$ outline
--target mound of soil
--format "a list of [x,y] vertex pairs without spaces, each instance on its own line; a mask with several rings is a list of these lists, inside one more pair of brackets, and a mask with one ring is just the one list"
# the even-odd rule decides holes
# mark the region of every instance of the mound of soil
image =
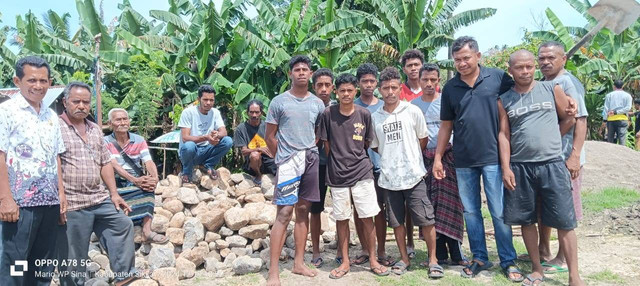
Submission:
[[640,238],[640,203],[637,203],[631,206],[619,209],[607,210],[591,216],[585,221],[589,225],[588,229],[597,234],[601,235],[618,234],[635,236]]
[[586,164],[584,165],[583,184],[583,190],[599,191],[608,187],[621,187],[640,191],[640,152],[631,149],[620,145],[597,141],[586,141],[584,147],[586,151]]

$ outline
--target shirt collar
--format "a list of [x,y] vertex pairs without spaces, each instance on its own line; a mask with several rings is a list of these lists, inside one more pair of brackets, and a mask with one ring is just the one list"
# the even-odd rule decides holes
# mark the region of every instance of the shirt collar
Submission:
[[[131,132],[128,132],[129,142],[130,143],[134,143],[134,139]],[[115,137],[115,132],[112,132],[110,135],[115,142],[117,142],[116,135]]]
[[[73,124],[71,123],[66,111],[66,109],[60,116],[60,117],[68,126],[72,126],[73,128]],[[97,125],[95,126],[89,121],[88,121],[85,117],[84,122],[88,129],[91,129],[97,127]]]
[[[478,77],[475,82],[474,87],[475,85],[491,75],[492,74],[488,73],[485,67],[479,64],[478,65],[479,69],[480,69]],[[456,86],[467,87],[468,85],[462,80],[459,72],[457,72],[454,78],[455,79],[454,83]]]
[[45,107],[43,110],[43,104],[41,100],[40,105],[40,113],[38,114],[35,110],[30,104],[24,97],[21,93],[18,93],[15,98],[16,98],[18,107],[22,109],[31,109],[34,113],[38,115],[42,115],[46,109]]

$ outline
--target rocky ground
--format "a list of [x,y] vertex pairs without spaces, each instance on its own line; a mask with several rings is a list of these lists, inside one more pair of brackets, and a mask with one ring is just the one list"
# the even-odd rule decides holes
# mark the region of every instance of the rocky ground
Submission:
[[[220,168],[221,178],[215,182],[198,173],[197,184],[181,185],[177,176],[171,176],[160,182],[156,192],[156,207],[152,230],[169,236],[170,242],[163,245],[141,243],[141,229],[136,229],[136,241],[140,246],[137,251],[136,266],[150,275],[147,279],[135,281],[132,286],[161,285],[262,285],[266,282],[269,240],[268,235],[275,218],[276,208],[269,202],[273,195],[273,178],[265,175],[261,186],[254,185],[250,177],[242,174],[230,174],[228,170]],[[578,230],[581,273],[590,285],[635,285],[634,281],[640,277],[640,225],[640,202],[629,207],[595,213],[587,213]],[[426,284],[457,285],[513,285],[506,280],[497,266],[473,280],[459,278],[460,267],[447,266],[444,280],[432,281],[427,278],[427,270],[417,265],[426,258],[424,242],[417,242],[418,256],[412,262],[411,271],[402,276],[377,277],[369,271],[368,264],[353,266],[350,273],[338,281],[329,279],[329,273],[335,266],[335,223],[330,216],[331,207],[322,214],[323,227],[322,246],[325,265],[318,269],[319,273],[314,279],[291,274],[293,250],[292,223],[288,228],[286,244],[281,256],[280,270],[283,285],[422,285]],[[583,188],[587,191],[598,191],[606,187],[621,187],[640,191],[640,177],[637,172],[640,162],[640,153],[616,145],[600,142],[586,142],[587,162]],[[94,238],[88,255],[94,263],[89,267],[96,278],[87,285],[104,285],[108,284],[109,260]],[[548,276],[547,284],[559,285],[568,283],[566,273]],[[392,232],[388,230],[387,252],[395,258],[398,254]],[[488,235],[491,260],[497,265],[498,261],[492,236]],[[352,231],[350,256],[358,255],[359,247]],[[521,237],[514,237],[514,244],[519,253],[526,253]],[[526,271],[530,270],[530,264],[518,263]],[[310,262],[311,254],[307,251],[304,259]],[[464,248],[468,251],[468,242],[464,241]],[[557,241],[553,240],[552,246],[557,248]]]

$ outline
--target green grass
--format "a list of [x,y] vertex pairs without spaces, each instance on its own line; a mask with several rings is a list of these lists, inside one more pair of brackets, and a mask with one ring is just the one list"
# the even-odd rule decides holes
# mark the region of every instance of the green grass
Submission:
[[619,284],[624,284],[625,280],[617,274],[616,274],[612,272],[608,269],[606,269],[606,270],[588,275],[586,278],[591,281],[596,282],[607,282]]
[[491,221],[491,216],[489,211],[487,207],[486,206],[482,206],[481,209],[481,211],[483,219]]
[[586,192],[582,193],[582,201],[584,209],[588,212],[599,212],[608,209],[622,208],[640,200],[640,194],[636,191],[628,189],[615,187],[617,188],[607,188],[599,192]]

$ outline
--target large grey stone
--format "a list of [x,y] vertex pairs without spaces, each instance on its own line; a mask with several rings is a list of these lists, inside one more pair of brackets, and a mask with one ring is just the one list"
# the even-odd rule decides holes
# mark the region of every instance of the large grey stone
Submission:
[[172,250],[168,248],[152,248],[147,259],[149,264],[150,268],[155,271],[157,269],[165,267],[174,267],[176,262],[174,254]]
[[192,262],[186,259],[182,258],[178,258],[176,261],[176,269],[178,273],[178,276],[179,280],[188,279],[192,278],[195,276],[196,272],[196,265]]
[[203,241],[204,237],[204,227],[198,218],[188,218],[185,222],[183,228],[185,231],[185,236],[183,245],[183,249],[189,249],[194,247],[199,243],[197,242]]
[[239,230],[239,235],[246,238],[251,239],[255,239],[264,238],[267,236],[269,229],[269,224],[263,224],[245,226]]
[[247,256],[243,256],[238,258],[233,261],[233,270],[236,275],[242,275],[250,273],[255,273],[259,272],[262,266],[262,260],[258,258],[252,258]]
[[245,210],[239,207],[233,207],[225,212],[224,217],[226,226],[233,230],[238,230],[248,224],[250,220],[250,218]]
[[179,285],[179,280],[178,273],[175,267],[165,267],[154,270],[150,277],[155,280],[159,283],[160,286],[175,286]]
[[219,209],[207,211],[199,215],[198,218],[202,223],[208,231],[217,232],[224,223],[225,222],[224,217],[224,211]]
[[184,208],[184,207],[183,203],[179,200],[172,200],[174,201],[170,201],[163,204],[163,208],[166,210],[170,211],[171,213],[175,214],[182,211]]
[[200,202],[197,196],[197,193],[195,189],[183,187],[178,190],[177,198],[183,203],[192,205],[197,204]]
[[237,235],[232,235],[234,236],[229,236],[225,238],[225,240],[229,245],[229,247],[242,247],[244,248],[247,244],[247,239],[241,236]]

